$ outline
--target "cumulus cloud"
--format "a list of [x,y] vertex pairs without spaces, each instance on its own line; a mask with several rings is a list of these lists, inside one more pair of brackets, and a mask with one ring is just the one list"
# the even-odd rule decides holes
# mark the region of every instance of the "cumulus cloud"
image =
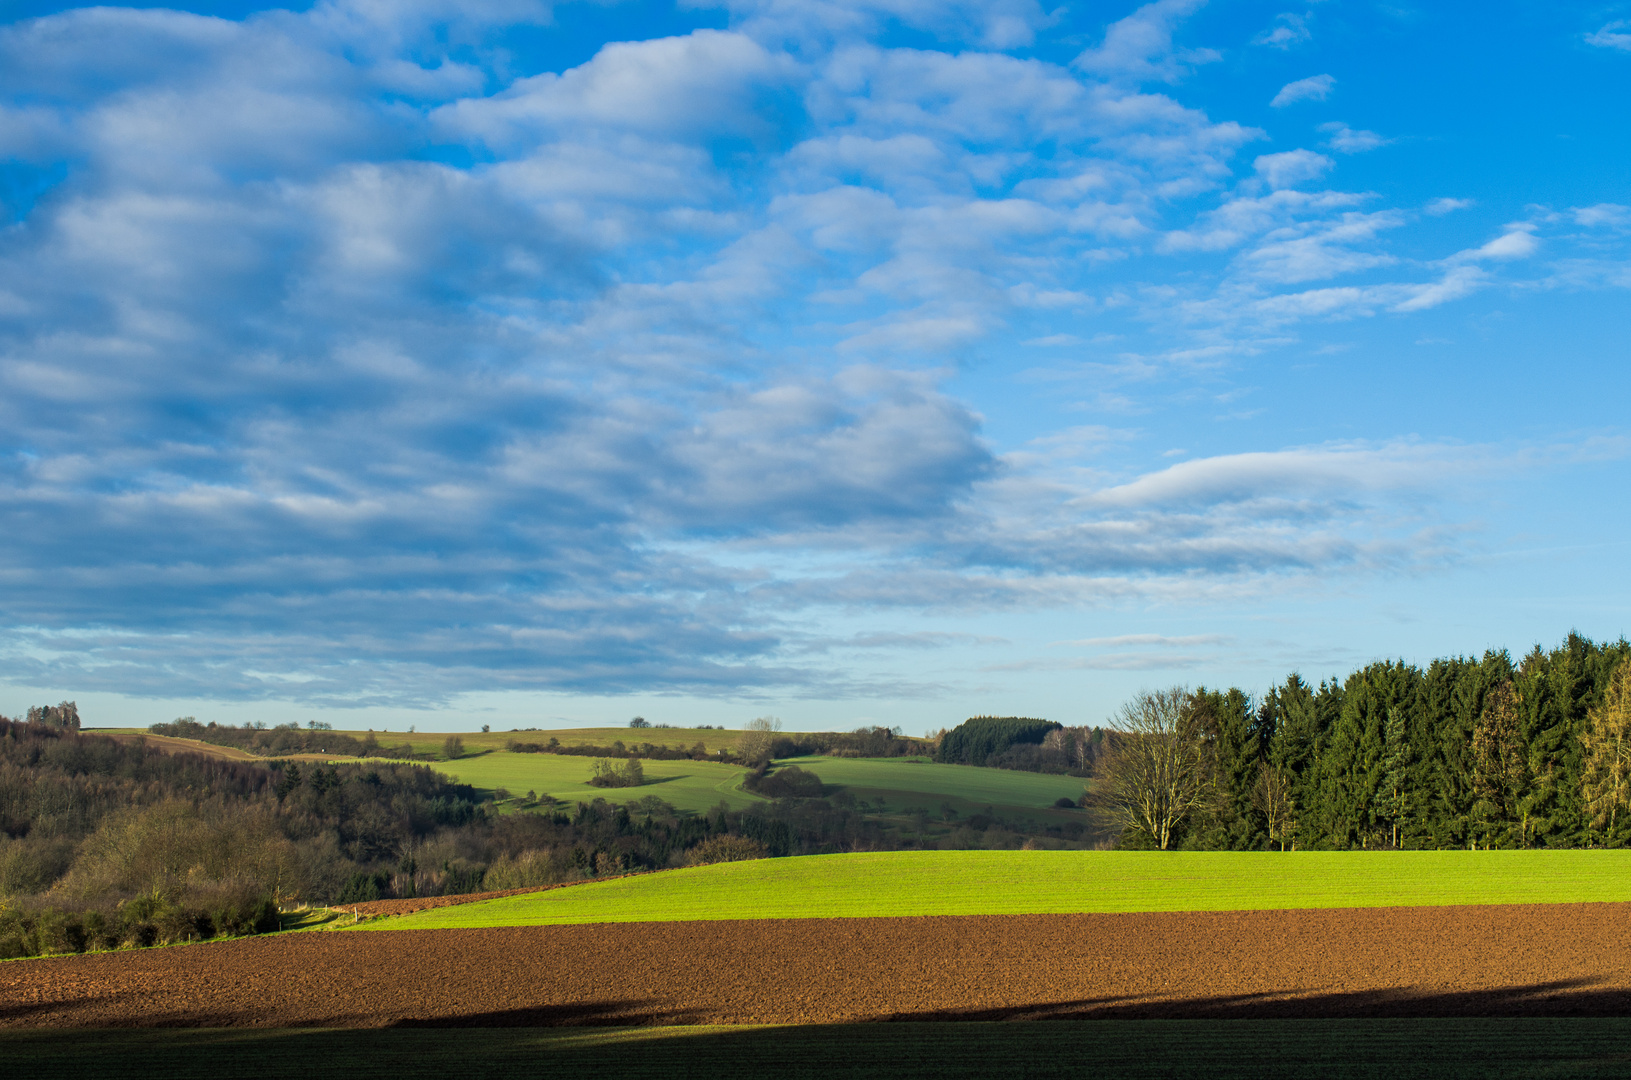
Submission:
[[1174,30],[1181,21],[1200,7],[1205,0],[1158,0],[1142,7],[1109,27],[1101,44],[1083,51],[1074,61],[1074,67],[1099,76],[1140,82],[1149,81],[1175,82],[1197,65],[1214,62],[1221,58],[1216,51],[1208,49],[1178,49],[1173,42]]
[[1631,22],[1620,20],[1608,23],[1598,30],[1585,36],[1585,41],[1590,45],[1624,51],[1631,52],[1631,33],[1626,32],[1631,26]]
[[1591,206],[1574,208],[1570,211],[1578,224],[1588,228],[1608,227],[1613,228],[1623,228],[1631,225],[1631,207],[1610,203],[1602,203]]
[[1282,13],[1276,17],[1273,24],[1255,37],[1252,43],[1282,50],[1286,50],[1311,40],[1312,34],[1308,27],[1306,18],[1294,13]]
[[1254,170],[1274,189],[1293,187],[1321,177],[1335,165],[1331,158],[1305,149],[1260,156],[1253,161]]
[[1444,197],[1429,201],[1423,208],[1426,213],[1433,216],[1441,216],[1471,207],[1475,204],[1473,200]]
[[1290,82],[1282,87],[1270,102],[1272,107],[1281,108],[1307,100],[1322,101],[1326,99],[1337,81],[1330,74],[1322,74]]
[[1332,149],[1345,154],[1363,153],[1388,144],[1390,140],[1386,139],[1374,132],[1363,130],[1356,130],[1341,122],[1331,122],[1320,125],[1318,130],[1328,135],[1327,145]]

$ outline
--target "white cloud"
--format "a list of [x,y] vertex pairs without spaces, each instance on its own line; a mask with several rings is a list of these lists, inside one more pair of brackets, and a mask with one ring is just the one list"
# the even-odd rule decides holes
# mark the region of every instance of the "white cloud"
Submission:
[[1253,43],[1283,50],[1308,42],[1312,39],[1312,32],[1308,29],[1306,18],[1293,13],[1281,13],[1276,18],[1273,24],[1254,38]]
[[1253,161],[1254,170],[1274,189],[1289,188],[1321,177],[1334,166],[1334,161],[1326,156],[1304,149],[1260,156]]
[[1500,236],[1475,249],[1468,249],[1451,256],[1446,262],[1452,264],[1485,261],[1485,260],[1506,261],[1527,258],[1538,250],[1539,242],[1534,235],[1534,226],[1527,224],[1509,225],[1506,231]]
[[1344,154],[1363,153],[1386,145],[1391,141],[1374,132],[1366,130],[1355,130],[1340,122],[1320,124],[1318,129],[1329,136],[1327,144],[1330,148]]
[[1631,225],[1631,207],[1610,203],[1602,203],[1591,206],[1574,208],[1570,211],[1578,225],[1590,228],[1608,227],[1613,228],[1623,228]]
[[1608,23],[1596,32],[1585,35],[1586,43],[1596,46],[1631,52],[1631,33],[1624,32],[1631,27],[1631,22],[1621,20]]
[[1203,5],[1204,0],[1158,0],[1143,6],[1108,28],[1102,43],[1079,54],[1072,65],[1078,69],[1107,78],[1144,82],[1149,81],[1176,82],[1195,66],[1222,59],[1218,53],[1209,49],[1180,50],[1173,45],[1173,31],[1180,21]]
[[1475,204],[1474,200],[1443,197],[1429,201],[1423,208],[1426,213],[1433,216],[1441,216],[1461,210],[1469,208]]
[[1133,646],[1178,647],[1191,647],[1199,645],[1223,645],[1232,643],[1233,639],[1223,635],[1214,634],[1171,636],[1155,634],[1127,634],[1115,636],[1081,639],[1057,643],[1063,645],[1098,648],[1103,647],[1119,648]]
[[1290,82],[1282,87],[1270,102],[1272,107],[1281,108],[1303,101],[1311,100],[1322,101],[1326,99],[1337,81],[1327,73]]

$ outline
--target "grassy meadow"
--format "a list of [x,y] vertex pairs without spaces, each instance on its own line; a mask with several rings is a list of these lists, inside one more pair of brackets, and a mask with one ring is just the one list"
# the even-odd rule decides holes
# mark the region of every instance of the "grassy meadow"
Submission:
[[384,929],[728,919],[1231,910],[1621,901],[1631,899],[1631,851],[1482,851],[1241,853],[1102,851],[909,851],[853,853],[728,863],[611,880],[439,909],[364,925]]
[[744,770],[739,766],[711,762],[642,760],[646,782],[637,788],[597,788],[589,785],[594,759],[588,756],[510,753],[500,750],[432,764],[435,769],[461,782],[489,792],[502,788],[519,797],[530,791],[570,803],[602,798],[614,803],[635,802],[652,795],[683,811],[704,811],[723,802],[735,810],[765,800],[740,788]]
[[907,1022],[770,1027],[651,1026],[638,1028],[454,1027],[341,1030],[212,1029],[112,1030],[76,1038],[52,1029],[0,1031],[0,1049],[11,1080],[215,1080],[223,1076],[254,1076],[262,1080],[308,1080],[327,1077],[448,1075],[467,1080],[511,1080],[516,1077],[571,1080],[594,1075],[657,1080],[684,1075],[732,1080],[772,1076],[789,1080],[840,1076],[863,1080],[983,1080],[997,1075],[1044,1080],[1105,1076],[1126,1080],[1305,1080],[1500,1080],[1626,1076],[1631,1019],[1460,1019],[1370,1020],[1103,1020],[1047,1023]]
[[[848,793],[864,811],[903,815],[921,812],[939,820],[947,807],[961,820],[988,810],[1006,818],[1024,817],[1068,820],[1080,812],[1051,809],[1058,797],[1077,799],[1084,788],[1080,778],[930,763],[918,759],[813,757],[784,760],[816,773],[832,794]],[[434,768],[458,780],[489,792],[502,788],[517,796],[531,790],[569,803],[600,797],[612,802],[634,802],[653,795],[681,810],[702,811],[724,802],[735,810],[764,799],[740,788],[744,770],[737,766],[703,762],[643,760],[646,783],[637,788],[608,789],[589,786],[593,758],[573,755],[515,754],[500,750],[434,763]]]

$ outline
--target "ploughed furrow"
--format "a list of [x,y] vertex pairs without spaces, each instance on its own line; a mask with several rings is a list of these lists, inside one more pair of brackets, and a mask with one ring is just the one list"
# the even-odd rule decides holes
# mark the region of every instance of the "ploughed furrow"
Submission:
[[1631,903],[1235,912],[726,921],[358,932],[309,932],[183,947],[0,963],[0,1026],[458,1026],[801,1023],[953,1019],[1503,1016],[1631,1016]]

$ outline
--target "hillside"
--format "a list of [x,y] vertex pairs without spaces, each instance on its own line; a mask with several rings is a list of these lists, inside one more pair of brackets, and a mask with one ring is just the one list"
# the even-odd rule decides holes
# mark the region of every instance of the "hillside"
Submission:
[[897,917],[1184,911],[1226,911],[1631,901],[1631,852],[1576,851],[1235,853],[1103,851],[965,851],[853,853],[717,865],[604,882],[429,911],[364,925],[376,929],[401,929],[734,919]]

